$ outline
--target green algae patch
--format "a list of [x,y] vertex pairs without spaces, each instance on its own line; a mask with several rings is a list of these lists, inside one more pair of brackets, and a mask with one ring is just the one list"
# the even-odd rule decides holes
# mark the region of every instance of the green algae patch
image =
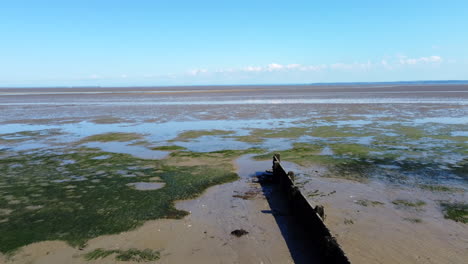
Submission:
[[427,204],[423,201],[419,200],[413,201],[401,199],[398,199],[391,202],[398,207],[405,207],[410,208],[408,207],[419,208],[424,206]]
[[172,145],[168,146],[161,146],[149,148],[152,150],[167,151],[186,150],[184,149],[186,148],[179,146],[175,145]]
[[451,168],[456,174],[464,178],[464,179],[468,179],[468,158],[466,158],[464,159],[456,164],[457,165],[452,165]]
[[87,261],[100,259],[105,258],[111,255],[116,254],[115,259],[119,261],[125,261],[146,262],[159,260],[160,256],[160,252],[149,249],[140,250],[138,249],[118,250],[117,249],[111,250],[107,250],[100,248],[98,248],[84,255],[84,257]]
[[116,257],[116,260],[121,261],[131,261],[142,262],[155,261],[159,259],[160,257],[160,252],[149,249],[142,250],[134,249],[128,249],[130,250],[120,251]]
[[[371,161],[364,159],[366,154],[371,150],[367,147],[356,144],[329,144],[338,155],[321,155],[324,146],[321,144],[317,144],[295,143],[292,149],[286,150],[279,152],[282,160],[295,163],[301,166],[311,166],[318,165],[327,167],[329,172],[324,175],[326,177],[340,178],[357,181],[367,181],[376,165]],[[271,159],[274,153],[263,154],[252,157],[257,160],[266,160]]]
[[135,133],[130,133],[110,132],[112,133],[107,133],[94,135],[84,138],[83,139],[79,141],[79,143],[94,142],[110,142],[115,141],[120,142],[124,142],[143,139],[143,135]]
[[356,200],[356,204],[366,207],[371,206],[373,207],[377,206],[381,206],[385,204],[383,203],[378,201],[374,201],[365,199],[362,199],[357,201]]
[[0,143],[15,143],[22,142],[30,140],[35,140],[62,135],[64,134],[58,129],[43,129],[45,130],[27,131],[21,131],[13,133],[1,134],[0,135]]
[[145,140],[137,140],[139,141],[135,141],[127,145],[130,146],[146,146],[146,147],[150,145],[151,143]]
[[[311,144],[303,143],[294,143],[293,148],[279,152],[281,155],[281,159],[286,161],[295,163],[302,166],[313,165],[319,163],[323,160],[328,160],[330,156],[321,156],[319,155],[323,147],[320,145]],[[269,153],[255,156],[254,155],[253,159],[258,160],[265,160],[272,159],[274,152]]]
[[336,160],[328,166],[329,168],[329,173],[325,174],[324,177],[339,178],[344,179],[361,182],[367,182],[374,174],[375,169],[375,165],[371,162],[364,160],[359,160],[351,159],[341,158]]
[[371,135],[368,131],[357,130],[357,128],[346,127],[330,126],[318,126],[316,127],[291,127],[287,128],[267,129],[256,129],[252,130],[250,134],[246,136],[241,136],[235,137],[237,140],[250,143],[255,143],[262,142],[266,138],[298,138],[302,136],[311,136],[324,138],[337,137],[359,137]]
[[170,154],[170,158],[167,160],[168,164],[175,165],[204,165],[211,166],[215,165],[219,167],[229,168],[233,168],[232,161],[237,158],[243,155],[248,154],[254,154],[263,153],[264,150],[256,148],[249,148],[251,149],[239,150],[224,150],[209,152],[201,152],[179,151],[175,151]]
[[466,224],[468,223],[468,204],[464,203],[442,203],[440,204],[443,210],[444,216],[447,220],[448,219]]
[[263,142],[267,138],[288,138],[293,139],[298,138],[305,135],[308,135],[310,131],[310,128],[302,127],[291,127],[287,128],[267,129],[255,129],[251,131],[249,135],[241,136],[236,136],[232,138],[242,142],[251,143],[259,143]]
[[120,250],[107,250],[100,248],[98,248],[94,250],[85,254],[84,257],[87,261],[100,259],[105,258],[113,254],[116,254],[120,252]]
[[418,185],[420,188],[426,190],[434,192],[464,192],[464,189],[452,187],[450,187],[442,185],[420,184],[422,185]]
[[123,123],[127,123],[130,121],[125,119],[117,117],[99,117],[92,120],[90,121],[96,124],[114,124]]
[[371,135],[371,134],[367,132],[363,133],[356,133],[357,128],[344,127],[332,126],[318,126],[320,127],[315,127],[309,135],[316,137],[321,137],[325,138],[334,137],[357,137]]
[[423,137],[427,136],[424,130],[417,127],[409,126],[395,125],[391,125],[393,126],[388,127],[396,133],[400,135],[404,136],[411,139],[419,139]]
[[264,138],[257,136],[251,135],[247,135],[245,136],[237,136],[231,137],[234,139],[241,142],[250,143],[262,143],[264,140]]
[[[213,156],[210,163],[204,163],[202,158],[192,158],[192,164],[180,164],[170,157],[166,160],[148,160],[137,158],[127,154],[110,153],[88,148],[76,148],[60,152],[56,150],[5,156],[0,161],[0,207],[3,212],[0,216],[0,252],[7,253],[31,243],[48,240],[63,240],[74,246],[84,245],[87,240],[101,235],[118,233],[136,228],[146,221],[161,218],[181,218],[189,213],[174,208],[174,201],[194,198],[210,186],[235,180],[239,177],[234,172],[233,166],[226,157],[220,164]],[[150,182],[155,179],[164,183],[164,187],[154,190],[138,190],[127,185],[137,182]],[[231,158],[235,153],[226,152]]]
[[347,156],[355,158],[366,158],[370,157],[370,152],[375,151],[375,152],[380,150],[382,149],[368,147],[368,146],[360,144],[351,144],[341,143],[338,143],[334,144],[328,144],[336,155]]
[[235,131],[221,130],[213,129],[215,130],[193,130],[182,132],[174,139],[170,141],[188,141],[188,140],[204,136],[221,136],[230,135],[235,133]]
[[423,222],[422,219],[418,218],[414,218],[410,217],[408,218],[403,218],[403,220],[413,223],[421,223]]
[[287,128],[278,128],[273,130],[263,129],[257,129],[252,131],[250,135],[255,137],[270,138],[297,138],[307,134],[310,129],[309,128],[301,127],[291,127]]

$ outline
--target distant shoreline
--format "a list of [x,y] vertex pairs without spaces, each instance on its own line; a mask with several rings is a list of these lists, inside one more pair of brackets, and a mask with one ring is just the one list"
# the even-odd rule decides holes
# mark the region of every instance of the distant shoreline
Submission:
[[330,82],[308,83],[300,83],[296,84],[292,83],[276,84],[237,84],[215,85],[147,85],[139,86],[141,85],[115,86],[65,86],[67,85],[59,86],[0,86],[0,89],[126,89],[130,88],[149,89],[172,89],[176,90],[180,89],[215,88],[230,88],[235,87],[240,89],[245,88],[281,87],[287,86],[290,87],[301,87],[305,86],[312,87],[324,87],[328,86],[339,87],[348,87],[360,86],[375,87],[392,85],[397,86],[402,86],[406,85],[409,86],[432,85],[468,85],[468,80],[421,80],[419,81],[401,81],[379,82]]

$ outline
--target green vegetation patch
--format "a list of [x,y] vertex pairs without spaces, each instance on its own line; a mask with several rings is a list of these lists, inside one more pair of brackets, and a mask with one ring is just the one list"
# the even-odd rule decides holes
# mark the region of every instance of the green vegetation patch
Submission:
[[358,128],[352,127],[353,128],[349,127],[327,126],[318,126],[320,127],[315,127],[310,134],[311,136],[318,137],[322,137],[326,138],[333,137],[357,137],[371,135],[371,133],[367,132],[363,133],[359,133],[357,132]]
[[365,145],[359,144],[333,143],[335,144],[328,144],[336,155],[345,156],[349,157],[362,159],[371,158],[371,157],[370,153],[374,151],[375,152],[382,150],[383,149],[371,147]]
[[457,142],[463,143],[468,141],[468,137],[459,135],[460,136],[454,136],[452,133],[456,131],[465,131],[466,129],[466,125],[464,124],[460,124],[442,125],[434,126],[434,124],[431,124],[431,133],[427,136],[429,137],[437,139],[445,140],[449,140]]
[[170,151],[181,150],[185,150],[185,148],[180,146],[175,145],[171,145],[169,146],[164,146],[152,147],[151,150]]
[[107,250],[99,248],[84,255],[84,258],[89,261],[94,260],[105,258],[111,255],[116,254],[115,259],[119,261],[130,261],[143,262],[154,261],[159,260],[160,256],[160,252],[149,249],[141,250],[136,249],[120,250]]
[[[56,150],[5,156],[0,161],[0,207],[3,212],[0,216],[0,252],[10,252],[29,243],[47,240],[63,240],[74,246],[83,245],[87,240],[101,235],[118,233],[136,228],[146,221],[161,218],[180,218],[186,215],[185,211],[177,210],[174,206],[174,201],[194,198],[210,186],[235,180],[239,177],[233,171],[232,159],[245,151],[228,151],[212,153],[194,154],[188,163],[182,164],[183,157],[170,157],[166,160],[149,160],[137,158],[127,154],[110,153],[88,148],[78,148],[69,150]],[[152,182],[155,178],[166,184],[161,189],[141,191],[133,188],[128,184],[139,182]],[[209,163],[203,160],[210,156]],[[190,156],[190,152],[183,153]]]
[[110,132],[110,133],[99,134],[90,136],[85,138],[79,141],[81,142],[78,143],[95,142],[111,142],[113,141],[124,142],[143,139],[143,137],[141,134],[133,133]]
[[257,129],[252,131],[250,135],[254,137],[273,138],[297,138],[308,134],[309,128],[301,127],[290,127],[288,128],[281,128],[269,130],[270,129]]
[[464,189],[439,185],[422,184],[418,186],[422,189],[431,191],[436,192],[464,192]]
[[231,168],[232,166],[232,161],[236,158],[242,155],[249,154],[254,154],[263,153],[264,150],[256,148],[249,148],[251,149],[239,150],[224,150],[209,152],[201,152],[179,151],[175,151],[170,154],[170,159],[168,160],[168,164],[175,165],[217,165],[217,166]]
[[426,134],[424,130],[423,129],[411,126],[393,125],[389,127],[391,129],[396,133],[400,135],[404,136],[411,139],[419,139],[426,136]]
[[443,207],[444,216],[446,219],[450,219],[454,221],[464,223],[468,223],[468,204],[464,203],[444,203],[446,202],[439,204]]
[[100,248],[99,248],[85,254],[84,257],[87,261],[100,259],[105,258],[113,254],[119,253],[120,250],[107,250]]
[[[282,160],[295,163],[302,166],[308,166],[319,165],[326,166],[330,172],[323,176],[341,178],[358,181],[366,181],[372,173],[375,167],[375,165],[372,160],[366,159],[366,154],[368,154],[371,149],[365,146],[362,146],[358,144],[329,144],[338,155],[320,155],[321,152],[324,146],[321,144],[317,144],[295,143],[291,149],[280,152]],[[274,153],[268,153],[266,154],[258,155],[252,158],[258,160],[264,160],[271,159]]]
[[402,199],[398,199],[391,202],[393,203],[393,204],[400,207],[408,207],[419,208],[426,205],[426,202],[419,200],[411,201]]
[[422,219],[418,218],[414,218],[410,217],[411,218],[403,218],[403,220],[413,223],[422,223]]
[[358,200],[357,199],[356,204],[366,207],[371,206],[375,207],[373,206],[381,206],[385,204],[382,202],[369,200],[365,199],[360,199],[362,200]]
[[30,140],[34,140],[61,135],[64,134],[58,129],[44,129],[46,130],[26,131],[22,131],[13,133],[1,134],[0,135],[0,143],[13,143],[22,142]]
[[357,131],[357,128],[344,127],[332,126],[321,126],[312,128],[308,127],[291,127],[287,128],[267,129],[256,129],[252,130],[250,134],[246,136],[242,136],[234,137],[239,141],[251,143],[257,143],[261,142],[266,138],[298,138],[306,135],[310,136],[327,138],[332,137],[358,137],[368,135],[372,135],[368,132]]
[[456,164],[455,166],[451,166],[451,169],[458,175],[466,179],[468,179],[468,158],[466,158]]
[[[311,165],[319,163],[323,158],[324,162],[330,158],[327,156],[321,156],[319,155],[323,147],[323,146],[319,145],[303,143],[294,143],[292,149],[286,150],[280,152],[281,156],[281,159],[286,161],[295,163],[302,166]],[[257,160],[265,160],[272,159],[274,153],[273,152],[269,153],[255,156],[253,158]]]
[[90,122],[92,122],[96,124],[112,124],[123,123],[127,123],[130,121],[125,119],[117,117],[99,117],[94,119]]
[[302,127],[290,127],[288,128],[266,129],[253,129],[249,135],[243,136],[239,136],[233,137],[238,141],[250,143],[259,143],[263,142],[265,138],[298,138],[302,136],[310,134],[310,128]]
[[179,134],[175,139],[171,140],[172,141],[186,141],[203,136],[211,136],[228,135],[236,133],[234,132],[236,131],[220,130],[215,129],[213,130],[196,130],[186,131]]
[[256,136],[248,135],[244,136],[237,136],[231,137],[234,139],[241,142],[252,143],[262,143],[264,140],[264,138]]

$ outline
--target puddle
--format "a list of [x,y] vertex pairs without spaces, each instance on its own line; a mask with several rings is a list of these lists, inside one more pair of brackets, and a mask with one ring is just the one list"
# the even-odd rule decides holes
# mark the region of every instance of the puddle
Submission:
[[449,124],[468,124],[468,116],[464,116],[466,117],[432,117],[416,119],[415,118],[414,123],[419,124],[430,123]]
[[[94,148],[98,148],[106,152],[129,154],[135,157],[146,159],[163,159],[170,153],[166,151],[157,151],[149,149],[143,146],[136,146],[128,145],[127,146],[128,142],[90,142],[88,143],[82,144],[87,147]],[[95,157],[94,159],[104,159],[109,158],[104,156]]]
[[74,181],[83,181],[87,180],[87,178],[83,176],[71,176],[71,177],[67,179],[63,179],[53,180],[50,182],[59,183]]
[[326,146],[327,147],[324,147],[320,153],[320,155],[334,155],[334,153],[332,149],[330,147]]
[[340,126],[346,126],[357,127],[365,125],[368,125],[373,123],[373,121],[363,120],[341,120],[339,121],[333,121],[328,123],[330,124],[334,124]]
[[453,136],[459,136],[468,137],[468,131],[454,131],[450,134]]
[[126,185],[134,188],[137,190],[156,190],[164,187],[165,185],[165,183],[146,182],[137,182],[133,183],[130,183]]
[[242,156],[235,160],[235,164],[237,169],[237,172],[240,177],[246,178],[256,176],[263,174],[266,170],[271,170],[272,168],[272,162],[271,160],[265,161],[258,161],[251,159],[251,158],[256,155],[252,154],[248,154]]
[[111,157],[110,155],[103,155],[95,157],[91,158],[94,160],[102,160],[107,159]]
[[[249,177],[261,175],[267,170],[272,170],[272,159],[270,160],[260,161],[254,160],[251,158],[257,154],[248,154],[242,156],[235,160],[235,164],[237,169],[237,172],[239,176],[244,178]],[[285,161],[282,161],[281,164],[292,170],[299,168],[298,166],[293,163]]]
[[182,146],[190,151],[199,152],[207,152],[218,151],[227,149],[234,150],[241,150],[250,148],[252,145],[248,143],[237,141],[233,139],[221,137],[222,136],[202,136],[187,142],[183,141],[174,142],[175,145]]
[[399,169],[402,167],[395,165],[390,165],[378,164],[377,166],[384,169]]
[[60,165],[62,166],[70,164],[73,164],[77,162],[74,160],[62,160]]
[[23,151],[30,150],[43,149],[47,149],[51,148],[51,146],[47,144],[39,143],[24,143],[13,146],[10,148],[15,151]]

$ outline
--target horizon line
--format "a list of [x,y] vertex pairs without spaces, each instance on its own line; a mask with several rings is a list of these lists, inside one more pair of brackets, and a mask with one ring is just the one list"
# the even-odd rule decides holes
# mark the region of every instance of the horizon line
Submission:
[[121,85],[123,86],[115,85],[84,85],[70,86],[66,85],[46,86],[0,86],[0,89],[31,89],[50,88],[54,89],[65,88],[69,89],[74,88],[144,88],[167,87],[220,87],[235,86],[239,87],[244,86],[317,86],[321,85],[328,86],[345,85],[388,84],[415,84],[413,85],[422,84],[468,84],[468,80],[414,80],[410,81],[387,81],[369,82],[365,81],[353,82],[326,82],[304,83],[280,83],[270,84],[266,83],[240,84],[200,84],[172,85]]

